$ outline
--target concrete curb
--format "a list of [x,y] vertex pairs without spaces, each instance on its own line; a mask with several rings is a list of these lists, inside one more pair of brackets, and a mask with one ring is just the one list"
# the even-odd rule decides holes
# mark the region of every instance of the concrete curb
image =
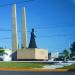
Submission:
[[40,72],[50,72],[48,71],[53,72],[67,72],[69,70],[67,69],[47,69],[35,68],[0,68],[1,71],[32,71],[37,72],[35,71]]

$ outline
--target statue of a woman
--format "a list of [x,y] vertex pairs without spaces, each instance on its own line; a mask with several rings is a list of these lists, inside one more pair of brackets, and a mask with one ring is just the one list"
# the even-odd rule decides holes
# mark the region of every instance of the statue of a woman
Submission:
[[35,38],[36,37],[34,33],[34,29],[32,28],[31,36],[29,46],[28,48],[37,48]]

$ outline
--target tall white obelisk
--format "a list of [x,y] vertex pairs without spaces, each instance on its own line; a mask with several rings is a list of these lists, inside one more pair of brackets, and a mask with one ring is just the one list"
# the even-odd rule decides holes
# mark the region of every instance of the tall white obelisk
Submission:
[[14,60],[16,58],[14,53],[15,53],[18,48],[18,42],[17,29],[17,23],[16,10],[16,4],[13,4],[12,7],[12,50],[13,56],[12,56]]
[[27,44],[26,46],[27,42],[27,36],[26,23],[26,11],[24,6],[22,9],[22,47],[25,48],[26,48]]

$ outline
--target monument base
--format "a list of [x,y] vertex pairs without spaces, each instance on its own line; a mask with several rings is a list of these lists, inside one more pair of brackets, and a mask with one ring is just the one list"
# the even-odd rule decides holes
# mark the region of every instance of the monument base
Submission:
[[22,49],[17,50],[17,60],[19,60],[24,61],[22,60],[29,61],[35,61],[36,60],[37,61],[48,60],[48,50],[47,49],[43,49],[33,48],[25,48],[27,49],[24,48]]

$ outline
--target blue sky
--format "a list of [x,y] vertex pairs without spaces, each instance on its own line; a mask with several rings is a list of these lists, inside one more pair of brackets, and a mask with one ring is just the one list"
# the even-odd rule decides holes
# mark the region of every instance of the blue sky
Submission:
[[[18,31],[19,31],[23,30],[21,28],[22,24],[21,26],[21,19],[22,15],[21,10],[22,12],[22,7],[26,7],[26,11],[27,25],[27,32],[28,40],[27,38],[28,42],[27,42],[29,45],[30,32],[33,27],[35,30],[36,37],[36,41],[38,48],[46,48],[50,51],[48,52],[53,52],[57,51],[62,52],[65,48],[68,49],[70,48],[70,44],[74,41],[75,41],[75,0],[35,0],[25,3],[17,4],[17,15],[18,27]],[[4,6],[0,7],[0,46],[2,46],[6,48],[11,48],[11,37],[12,23],[12,19],[11,14],[12,16],[12,9],[11,11],[12,6],[10,5],[6,6]],[[0,6],[3,5],[10,3],[12,3],[20,1],[25,1],[23,0],[3,0],[1,1],[0,2]],[[21,41],[22,39],[21,32],[18,32],[19,44],[21,47]]]

